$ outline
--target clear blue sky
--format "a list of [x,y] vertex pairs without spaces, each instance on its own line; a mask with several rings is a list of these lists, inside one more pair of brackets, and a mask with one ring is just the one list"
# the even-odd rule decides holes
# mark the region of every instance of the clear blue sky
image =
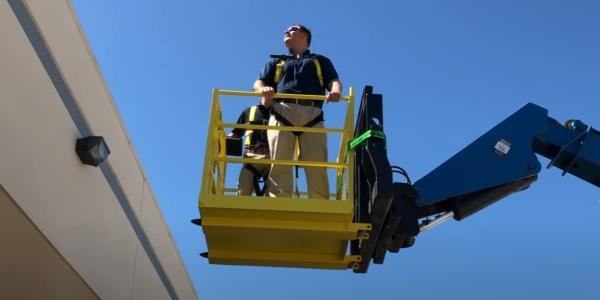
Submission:
[[[414,247],[386,257],[385,265],[373,265],[365,276],[346,271],[333,271],[208,265],[197,253],[207,251],[203,234],[188,221],[198,217],[197,201],[212,88],[248,90],[270,54],[285,53],[281,36],[288,23],[303,23],[313,29],[313,51],[331,57],[344,83],[360,90],[368,83],[384,96],[385,121],[390,161],[407,169],[415,181],[529,101],[550,109],[550,115],[561,122],[573,117],[600,128],[600,3],[596,1],[286,1],[73,1],[76,11],[121,114],[195,286],[202,299],[360,299],[385,297],[392,299],[600,299],[600,189],[568,175],[562,178],[558,169],[543,170],[537,183],[526,191],[516,194],[461,222],[451,221],[418,237]],[[339,103],[325,106],[327,122],[336,122]],[[242,104],[238,101],[227,114],[234,118]]]

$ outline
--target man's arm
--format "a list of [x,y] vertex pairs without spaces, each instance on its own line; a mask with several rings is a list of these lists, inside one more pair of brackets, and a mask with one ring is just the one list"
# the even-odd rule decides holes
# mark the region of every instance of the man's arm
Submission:
[[262,93],[261,104],[267,108],[270,108],[273,102],[273,97],[275,93],[274,87],[268,86],[262,81],[263,80],[257,79],[254,84],[253,87],[254,91],[257,92]]
[[266,64],[262,71],[259,75],[253,86],[254,91],[262,94],[261,104],[266,107],[270,108],[273,102],[273,98],[275,93],[274,82],[274,78],[276,69],[277,59],[271,58]]
[[340,100],[342,96],[342,84],[340,80],[339,79],[335,79],[330,82],[329,87],[328,87],[330,92],[329,93],[327,99],[327,101],[336,102]]
[[337,72],[330,59],[322,55],[318,55],[318,59],[321,65],[323,78],[324,82],[327,84],[327,88],[329,92],[327,96],[327,102],[336,102],[340,100],[342,96],[342,84],[340,80]]

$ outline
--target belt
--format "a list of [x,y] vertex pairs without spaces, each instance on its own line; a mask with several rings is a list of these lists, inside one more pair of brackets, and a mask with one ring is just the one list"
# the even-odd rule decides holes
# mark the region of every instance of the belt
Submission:
[[318,101],[302,99],[281,99],[283,100],[279,101],[280,103],[297,104],[305,106],[312,106],[320,108],[322,107],[322,101]]

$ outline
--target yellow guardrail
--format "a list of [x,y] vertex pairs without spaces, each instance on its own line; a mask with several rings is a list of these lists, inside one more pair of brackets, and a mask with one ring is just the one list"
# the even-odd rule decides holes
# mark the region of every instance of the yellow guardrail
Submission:
[[[344,124],[344,128],[322,128],[287,126],[277,126],[242,124],[223,122],[222,117],[221,96],[258,97],[262,97],[261,93],[253,92],[213,89],[212,101],[207,138],[202,182],[201,187],[200,202],[204,196],[216,197],[233,197],[224,193],[234,190],[225,186],[227,165],[233,163],[237,164],[250,163],[292,165],[306,167],[323,167],[336,169],[336,199],[341,200],[353,199],[354,161],[353,153],[347,151],[347,143],[353,137],[354,123],[354,89],[350,87],[347,96],[341,97],[340,101],[348,103]],[[341,134],[341,139],[338,154],[335,162],[306,161],[290,160],[254,159],[230,157],[226,156],[225,141],[225,128],[233,128],[308,132],[332,134]],[[292,99],[322,101],[326,101],[328,96],[320,95],[288,94],[276,93],[273,98],[280,99]]]
[[[202,226],[208,250],[207,255],[210,263],[223,264],[333,269],[356,268],[362,257],[348,253],[349,242],[353,240],[364,240],[370,237],[371,224],[354,222],[354,153],[346,148],[348,143],[353,137],[354,125],[354,93],[351,87],[347,95],[341,100],[348,103],[342,128],[316,128],[258,125],[228,123],[223,120],[221,96],[262,97],[260,93],[214,89],[213,93],[199,205]],[[306,191],[294,192],[295,197],[272,197],[238,196],[236,188],[224,186],[231,181],[226,174],[228,165],[245,163],[293,165],[305,167],[323,167],[336,170],[336,186],[329,198],[341,201],[308,198]],[[297,152],[293,160],[255,159],[226,156],[226,128],[312,132],[328,134],[337,134],[341,135],[338,155],[335,161],[297,161]],[[325,101],[327,97],[320,95],[275,94],[275,98]]]

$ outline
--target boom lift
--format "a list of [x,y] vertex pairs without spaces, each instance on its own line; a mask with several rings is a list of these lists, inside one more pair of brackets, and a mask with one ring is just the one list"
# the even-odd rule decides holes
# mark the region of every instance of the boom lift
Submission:
[[[381,265],[387,252],[395,253],[414,244],[417,235],[451,218],[459,221],[511,194],[528,188],[536,179],[542,167],[535,154],[550,158],[547,168],[555,166],[600,188],[600,132],[578,120],[569,120],[563,125],[548,116],[547,110],[532,103],[527,104],[425,176],[413,184],[403,168],[390,165],[387,154],[383,117],[382,95],[374,93],[372,86],[366,86],[362,94],[356,125],[353,133],[353,92],[343,99],[349,103],[344,129],[323,129],[294,127],[284,128],[254,125],[241,125],[222,123],[220,117],[218,95],[258,96],[256,93],[224,91],[215,90],[199,206],[202,220],[192,221],[202,226],[207,240],[209,262],[214,263],[342,269],[349,268],[358,273],[366,273],[371,262]],[[337,189],[331,200],[226,196],[223,186],[226,163],[245,163],[246,159],[227,157],[224,127],[337,133],[342,135],[339,155],[335,163],[263,160],[264,162],[306,166],[323,166],[337,169]],[[325,100],[323,96],[276,94],[281,98],[300,98]],[[393,172],[406,176],[406,182],[393,182]]]

